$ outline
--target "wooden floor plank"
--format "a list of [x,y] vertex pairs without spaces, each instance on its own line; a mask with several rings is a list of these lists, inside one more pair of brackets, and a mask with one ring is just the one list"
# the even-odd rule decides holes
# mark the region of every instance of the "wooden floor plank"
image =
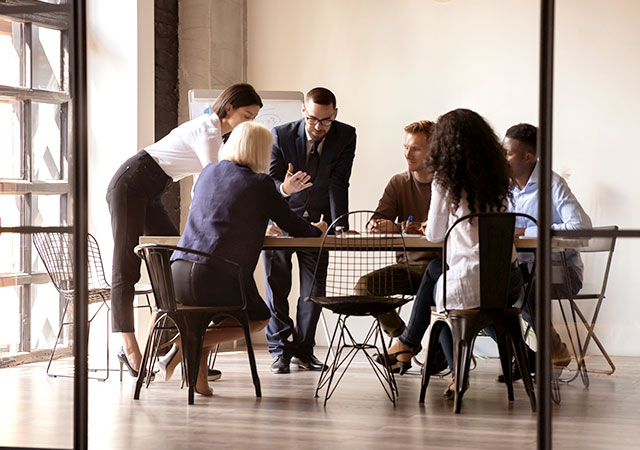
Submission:
[[[430,384],[425,405],[418,405],[420,378],[416,370],[397,379],[400,395],[397,407],[392,406],[367,363],[357,358],[325,408],[313,396],[318,373],[295,370],[287,375],[274,375],[269,372],[270,356],[261,348],[257,355],[264,397],[256,400],[245,353],[235,352],[219,355],[217,367],[223,371],[223,378],[213,383],[214,397],[206,398],[197,395],[195,405],[187,406],[187,395],[176,378],[166,383],[154,382],[138,401],[132,400],[133,380],[126,374],[123,383],[115,372],[107,382],[89,381],[89,448],[128,449],[269,448],[355,449],[362,448],[457,448],[524,449],[535,448],[536,415],[532,413],[522,383],[515,383],[515,402],[508,402],[506,388],[494,380],[500,369],[497,360],[479,361],[478,368],[471,373],[471,389],[465,394],[461,415],[452,414],[452,402],[440,397],[449,380],[434,378]],[[585,390],[579,381],[561,386],[562,404],[553,407],[553,440],[555,448],[585,448],[589,449],[640,448],[638,433],[640,426],[640,358],[619,357],[614,359],[618,368],[613,376],[591,374],[591,387]],[[47,378],[43,363],[0,369],[1,402],[0,407],[0,446],[21,446],[70,448],[72,444],[73,379]]]

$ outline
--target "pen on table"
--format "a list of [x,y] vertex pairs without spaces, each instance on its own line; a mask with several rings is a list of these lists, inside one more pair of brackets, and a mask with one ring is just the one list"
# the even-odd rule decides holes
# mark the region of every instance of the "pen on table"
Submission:
[[413,220],[413,216],[411,215],[409,215],[405,224],[404,231],[409,227],[409,225]]

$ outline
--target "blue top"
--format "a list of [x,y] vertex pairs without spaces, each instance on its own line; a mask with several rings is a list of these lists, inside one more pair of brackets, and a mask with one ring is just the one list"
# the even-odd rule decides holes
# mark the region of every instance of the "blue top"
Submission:
[[[247,302],[260,298],[253,275],[263,244],[266,228],[270,218],[293,236],[320,236],[323,232],[292,212],[287,203],[276,189],[272,178],[266,174],[259,174],[246,167],[225,160],[215,164],[209,164],[204,168],[195,185],[193,198],[185,230],[179,242],[179,246],[213,254],[239,264],[244,279]],[[172,256],[171,260],[181,259],[206,264],[208,258],[177,251]]]
[[[593,228],[591,220],[571,191],[566,181],[558,173],[552,172],[551,192],[552,198],[552,222],[551,229],[556,230],[572,230]],[[537,163],[524,189],[520,190],[516,184],[513,190],[514,205],[510,207],[510,211],[524,213],[538,219],[538,191],[539,169]],[[579,253],[569,248],[566,252],[568,266],[574,268],[581,281],[582,279],[583,265]],[[529,219],[518,217],[516,221],[516,227],[525,228],[525,236],[536,237],[538,231],[537,226]],[[521,255],[520,260],[527,255]],[[555,256],[554,261],[559,260]]]

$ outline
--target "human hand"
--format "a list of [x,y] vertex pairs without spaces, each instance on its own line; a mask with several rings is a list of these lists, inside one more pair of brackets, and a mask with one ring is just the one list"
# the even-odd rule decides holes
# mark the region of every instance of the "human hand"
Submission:
[[321,222],[312,222],[311,224],[316,227],[320,229],[322,231],[323,235],[326,233],[328,228],[328,224],[324,221],[319,221]]
[[281,228],[274,224],[269,224],[267,227],[265,232],[265,236],[283,236],[283,232]]
[[514,231],[514,239],[516,239],[522,236],[524,236],[525,232],[525,228],[516,227]]
[[302,171],[297,171],[294,175],[293,170],[293,165],[289,162],[285,179],[282,184],[282,189],[286,195],[291,195],[312,186],[312,183],[309,183],[310,177],[307,173]]
[[397,229],[394,223],[387,219],[376,218],[370,220],[367,226],[367,232],[372,233],[392,233],[398,230]]
[[426,227],[426,222],[422,223],[418,223],[413,221],[403,221],[401,226],[404,233],[409,234],[424,235],[424,230]]

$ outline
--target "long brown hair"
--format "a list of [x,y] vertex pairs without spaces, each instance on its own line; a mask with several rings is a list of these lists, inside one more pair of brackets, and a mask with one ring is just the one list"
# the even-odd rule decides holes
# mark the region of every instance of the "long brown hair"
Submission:
[[227,114],[227,106],[229,105],[234,108],[237,108],[246,106],[257,105],[261,108],[263,104],[260,97],[253,87],[249,84],[243,83],[239,83],[228,87],[222,91],[216,100],[213,106],[213,110],[219,118],[224,118]]

